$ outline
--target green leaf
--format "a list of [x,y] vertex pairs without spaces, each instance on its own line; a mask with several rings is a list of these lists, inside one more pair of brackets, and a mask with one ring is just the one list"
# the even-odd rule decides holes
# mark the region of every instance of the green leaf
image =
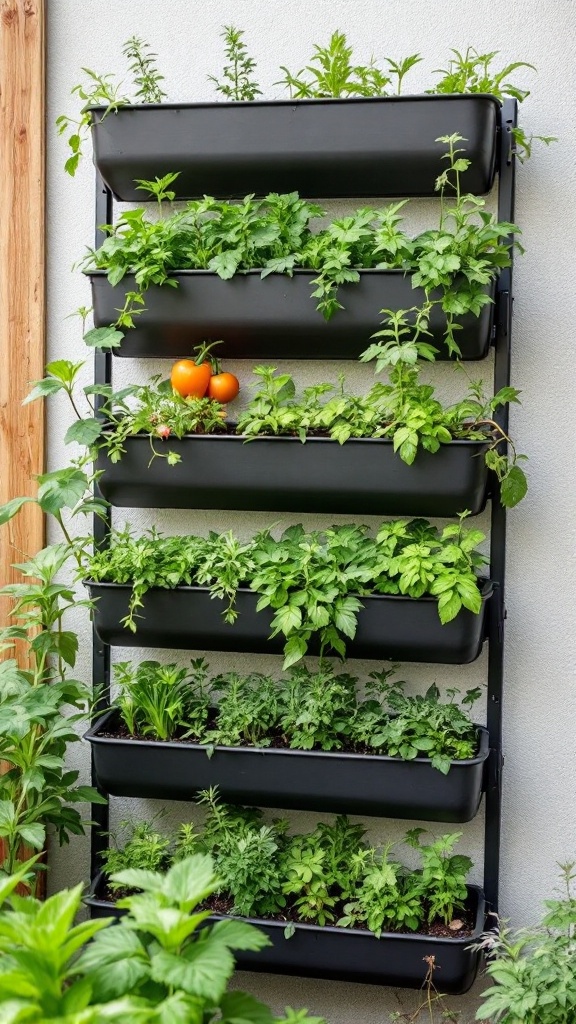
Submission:
[[218,274],[218,276],[225,280],[231,279],[236,273],[240,260],[240,253],[233,251],[223,252],[212,258],[209,262],[208,269]]
[[0,506],[0,525],[4,524],[12,519],[24,505],[31,502],[35,502],[35,499],[30,497],[21,497],[19,498],[15,498]]
[[514,465],[509,470],[502,480],[500,486],[500,492],[502,504],[510,508],[514,507],[523,499],[527,492],[527,482],[526,477],[523,471],[518,465]]
[[42,475],[39,479],[38,501],[43,511],[50,514],[56,514],[63,508],[71,508],[81,499],[88,486],[87,476],[78,469],[69,468]]
[[93,942],[86,946],[77,966],[80,971],[87,973],[92,981],[94,1000],[98,1002],[104,1002],[136,991],[140,982],[149,977],[150,969],[145,949],[137,933],[125,927],[121,926],[116,928],[108,928],[98,933]]
[[31,402],[36,400],[56,393],[64,388],[64,384],[59,380],[52,378],[47,378],[35,383],[32,390],[23,401],[21,405],[26,405]]
[[258,951],[272,944],[268,936],[253,925],[237,920],[218,921],[211,929],[212,940],[221,942],[231,949],[242,950]]
[[218,882],[215,876],[213,859],[210,855],[196,854],[181,861],[172,866],[168,872],[162,888],[163,893],[187,912],[217,888]]
[[453,590],[444,592],[440,597],[438,604],[439,616],[441,623],[445,624],[454,619],[460,611],[462,606],[462,602],[460,596]]
[[65,434],[64,443],[67,444],[74,442],[88,447],[95,442],[97,438],[101,435],[103,429],[103,425],[102,421],[95,418],[87,418],[82,420],[77,421],[70,426]]
[[289,603],[278,609],[273,620],[274,631],[273,636],[280,632],[287,636],[292,631],[299,628],[302,623],[302,613],[300,608],[294,605]]
[[84,341],[87,346],[91,348],[104,349],[111,349],[119,347],[124,337],[123,333],[112,326],[107,327],[93,328],[84,335]]
[[18,835],[22,837],[25,843],[37,850],[41,850],[46,839],[46,830],[43,825],[38,824],[38,822],[31,822],[30,824],[18,825]]
[[334,610],[334,623],[337,629],[351,639],[355,637],[357,626],[357,613],[361,606],[360,602],[355,598],[349,596],[343,599],[339,598],[335,603]]
[[220,1001],[220,1011],[222,1015],[222,1024],[274,1024],[275,1018],[270,1008],[250,995],[238,991],[234,992],[227,992]]
[[217,1004],[223,995],[227,984],[234,970],[234,958],[227,948],[219,943],[212,944],[209,940],[202,943],[197,943],[186,948],[177,955],[163,950],[157,953],[152,960],[151,971],[152,979],[168,986],[182,989],[190,995],[201,997]]
[[284,646],[284,656],[283,669],[286,670],[299,661],[305,655],[307,648],[306,642],[302,637],[296,636],[291,636]]

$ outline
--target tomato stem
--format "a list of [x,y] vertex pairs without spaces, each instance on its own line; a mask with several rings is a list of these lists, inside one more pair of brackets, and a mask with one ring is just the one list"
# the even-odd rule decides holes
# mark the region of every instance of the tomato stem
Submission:
[[194,362],[199,365],[208,359],[212,367],[214,372],[219,372],[219,363],[216,357],[208,355],[215,346],[223,343],[222,339],[207,344],[204,342],[193,351]]

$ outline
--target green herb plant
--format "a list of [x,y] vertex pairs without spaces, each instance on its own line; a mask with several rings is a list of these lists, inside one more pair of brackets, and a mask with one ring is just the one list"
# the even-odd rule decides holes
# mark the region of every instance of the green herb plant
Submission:
[[354,96],[363,97],[384,96],[389,94],[388,88],[396,77],[396,91],[400,95],[403,78],[413,66],[423,59],[418,53],[397,62],[385,57],[386,70],[379,68],[373,59],[366,65],[353,64],[353,48],[348,45],[345,34],[337,30],[333,33],[327,46],[323,47],[315,44],[310,64],[296,74],[292,74],[285,66],[280,67],[285,77],[277,83],[285,86],[293,99],[312,98],[344,98]]
[[[511,75],[520,68],[537,71],[533,65],[522,61],[509,63],[498,71],[491,66],[499,52],[495,51],[482,54],[472,47],[468,47],[464,54],[452,48],[452,56],[446,69],[437,69],[434,73],[442,77],[429,92],[438,94],[471,93],[491,94],[501,101],[510,97],[521,103],[530,95],[529,91],[520,87],[509,80]],[[517,154],[521,161],[527,159],[531,156],[532,145],[535,140],[548,145],[558,140],[551,136],[528,135],[524,129],[518,126],[513,131],[517,149]]]
[[216,87],[216,91],[228,100],[239,101],[251,101],[262,93],[254,77],[256,66],[256,62],[248,54],[247,48],[242,39],[244,32],[232,26],[225,26],[221,34],[225,41],[225,54],[229,63],[224,67],[221,80],[211,74],[208,78]]
[[158,72],[155,61],[157,55],[151,52],[149,44],[139,37],[133,35],[123,46],[123,55],[129,63],[129,70],[132,75],[135,89],[135,98],[138,102],[150,104],[159,104],[167,97],[160,84],[164,80],[164,76]]
[[15,887],[26,877],[26,868],[0,883],[0,954],[3,960],[0,981],[0,1005],[3,1024],[20,1024],[25,1021],[57,1021],[67,1024],[102,1024],[106,1021],[121,1020],[137,1024],[173,1024],[196,1021],[205,1024],[299,1024],[326,1024],[322,1019],[288,1008],[280,1019],[253,996],[228,988],[235,966],[235,950],[259,951],[270,943],[267,937],[251,925],[238,921],[222,921],[206,927],[208,912],[198,909],[219,884],[211,857],[199,854],[176,863],[165,875],[152,870],[132,869],[115,876],[115,883],[140,891],[118,902],[126,913],[117,925],[111,917],[73,924],[81,905],[82,885],[57,893],[43,904],[36,900],[14,896]]
[[[439,226],[411,239],[400,227],[403,200],[380,209],[360,208],[355,214],[334,220],[327,226],[313,232],[313,220],[326,214],[320,206],[302,201],[297,193],[271,194],[258,201],[251,195],[236,203],[206,197],[186,203],[185,208],[152,221],[143,208],[123,213],[115,225],[103,226],[108,236],[97,250],[89,250],[82,263],[86,270],[106,270],[110,285],[118,285],[127,274],[134,274],[135,288],[130,288],[116,325],[131,328],[135,309],[151,284],[177,286],[174,270],[209,269],[226,281],[242,270],[260,269],[263,278],[272,273],[292,274],[296,267],[317,272],[311,297],[317,299],[317,308],[328,321],[342,306],[338,296],[339,285],[359,282],[361,269],[399,269],[411,274],[413,286],[423,288],[427,302],[440,305],[447,320],[447,346],[452,353],[460,354],[455,337],[459,318],[469,312],[478,317],[483,305],[491,301],[486,289],[502,267],[510,266],[511,235],[516,227],[484,211],[485,199],[461,194],[459,177],[469,164],[457,144],[466,141],[458,133],[435,140],[448,147],[444,156],[449,166],[436,180],[441,199]],[[155,183],[140,181],[139,186],[154,195]]]
[[[187,825],[166,840],[170,847],[167,857],[162,843],[162,863],[179,863],[182,840],[190,850],[213,857],[220,883],[216,890],[218,911],[251,918],[280,918],[288,922],[288,937],[296,920],[322,925],[335,923],[341,927],[367,927],[379,937],[384,930],[421,930],[433,922],[454,926],[450,930],[456,935],[465,924],[457,915],[464,911],[467,897],[465,878],[472,861],[452,852],[460,834],[448,834],[423,841],[424,829],[408,831],[402,845],[419,848],[422,864],[412,871],[392,856],[392,843],[380,850],[367,844],[364,828],[341,814],[331,822],[320,822],[311,832],[289,834],[287,821],[280,819],[264,824],[260,810],[221,804],[216,790],[208,790],[199,799],[208,812],[203,826],[197,832]],[[145,889],[138,883],[139,865],[156,858],[161,837],[151,829],[148,836],[140,824],[133,829],[138,838],[136,846],[130,838],[123,849],[117,848],[112,854],[114,869],[110,891],[129,885]],[[149,853],[141,848],[148,843]],[[112,871],[108,860],[107,875]]]
[[[70,92],[83,102],[78,116],[74,117],[66,114],[60,115],[56,120],[57,134],[62,135],[72,132],[67,139],[70,154],[65,163],[65,171],[74,177],[86,143],[90,137],[92,118],[89,108],[105,106],[100,121],[134,100],[121,91],[124,83],[117,83],[113,74],[100,75],[87,67],[83,67],[84,81],[74,86]],[[144,103],[160,103],[166,96],[160,85],[164,78],[157,69],[155,61],[156,55],[150,52],[150,45],[138,36],[132,36],[123,46],[122,52],[128,63],[128,69],[132,76],[135,89],[134,101]]]
[[119,693],[115,703],[130,734],[162,740],[172,740],[183,727],[195,735],[205,732],[210,706],[210,685],[206,683],[207,667],[205,659],[192,660],[190,670],[171,664],[163,665],[157,661],[145,660],[136,665],[128,662],[118,662],[113,665],[114,681]]
[[[68,842],[71,834],[83,834],[85,822],[72,804],[105,802],[95,789],[78,784],[79,771],[66,769],[65,758],[68,745],[79,740],[73,725],[86,718],[89,693],[80,681],[69,677],[69,669],[74,667],[78,645],[77,636],[65,628],[64,619],[69,608],[89,605],[89,601],[78,601],[70,585],[59,582],[58,575],[71,556],[66,544],[45,547],[35,556],[17,567],[24,581],[4,586],[0,594],[15,599],[9,616],[14,622],[0,630],[0,651],[3,655],[0,665],[0,760],[6,763],[8,769],[0,774],[0,836],[3,860],[0,866],[1,873],[13,874],[26,847],[41,851],[45,845],[47,825],[51,827],[60,844]],[[16,650],[18,657],[5,656]]]
[[540,923],[533,927],[513,931],[504,921],[500,921],[496,930],[486,932],[481,945],[487,957],[486,972],[494,984],[482,993],[483,1004],[476,1014],[476,1020],[491,1021],[495,1024],[571,1024],[576,1014],[576,976],[574,970],[574,959],[576,947],[576,862],[567,862],[560,865],[560,889],[558,897],[544,901],[545,912]]
[[337,672],[325,659],[314,671],[302,665],[295,665],[284,678],[276,679],[254,671],[245,676],[235,670],[209,679],[206,659],[193,660],[191,670],[152,661],[116,663],[113,668],[117,694],[114,704],[130,736],[166,740],[176,737],[206,744],[209,750],[215,745],[264,747],[279,741],[296,750],[363,750],[409,760],[419,757],[429,757],[434,768],[447,775],[452,762],[475,757],[479,740],[468,712],[482,694],[479,688],[469,689],[463,696],[456,688],[449,688],[444,702],[435,683],[422,695],[407,696],[403,680],[390,681],[393,669],[371,672],[364,699],[359,696],[359,680],[348,673]]
[[301,525],[291,526],[276,540],[268,530],[258,534],[250,541],[242,543],[230,532],[224,535],[161,537],[156,530],[136,539],[128,529],[113,534],[111,548],[85,559],[84,570],[93,583],[102,581],[132,585],[129,611],[122,625],[136,633],[138,608],[142,607],[144,595],[152,587],[173,588],[185,583],[208,587],[212,596],[224,599],[224,621],[233,623],[238,613],[234,603],[238,587],[247,585],[259,595],[257,611],[270,607],[273,613],[271,636],[284,635],[284,669],[302,659],[314,634],[318,634],[322,653],[331,650],[345,657],[345,638],[353,639],[362,596],[375,593],[402,594],[416,599],[428,594],[438,598],[438,615],[443,624],[453,620],[463,607],[478,615],[482,602],[476,570],[487,561],[475,548],[485,538],[480,530],[464,528],[463,517],[439,531],[424,519],[384,522],[374,538],[369,537],[365,526],[347,525],[306,533]]

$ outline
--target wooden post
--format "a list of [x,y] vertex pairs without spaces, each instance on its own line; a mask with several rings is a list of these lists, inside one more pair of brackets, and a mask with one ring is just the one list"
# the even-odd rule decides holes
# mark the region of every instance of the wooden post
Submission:
[[[0,427],[0,504],[19,495],[36,495],[35,477],[44,470],[44,414],[41,400],[22,407],[22,401],[29,390],[29,382],[43,377],[45,354],[45,0],[0,0]],[[26,505],[8,527],[4,527],[0,536],[0,586],[18,578],[10,563],[36,553],[44,544],[44,518],[35,505]],[[0,625],[5,624],[9,604],[4,598],[0,604]]]
[[[35,496],[37,487],[34,477],[43,472],[45,460],[43,403],[39,401],[23,407],[21,403],[29,390],[29,382],[43,377],[45,358],[45,0],[0,0],[0,504],[20,495]],[[36,505],[26,504],[13,522],[0,531],[0,585],[20,580],[18,574],[10,565],[38,552],[44,546],[44,518]],[[7,624],[10,599],[0,597],[0,627]],[[38,880],[39,895],[45,887],[42,874]],[[22,661],[26,648],[16,651]],[[33,851],[23,850],[24,857]]]

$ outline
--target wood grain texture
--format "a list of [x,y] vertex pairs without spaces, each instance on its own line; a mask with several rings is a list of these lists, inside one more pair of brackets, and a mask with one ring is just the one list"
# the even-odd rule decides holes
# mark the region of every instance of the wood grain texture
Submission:
[[[44,412],[42,401],[22,407],[22,401],[29,390],[29,382],[43,377],[45,353],[45,0],[0,0],[0,504],[18,495],[36,495],[35,477],[44,470]],[[25,506],[14,521],[0,530],[0,585],[14,581],[19,577],[10,565],[39,550],[44,545],[44,521],[39,509],[31,504]],[[10,602],[0,598],[0,625],[5,624]]]
[[[22,406],[30,381],[43,377],[45,356],[45,0],[0,0],[0,504],[18,495],[35,495],[37,486],[34,477],[45,469],[45,435],[43,402]],[[36,506],[29,503],[9,525],[0,528],[0,586],[20,579],[11,564],[37,552],[44,544],[44,518]],[[7,624],[11,600],[0,597],[0,627]],[[45,875],[38,876],[36,894],[42,896],[45,890]],[[21,663],[26,656],[25,645],[15,651]],[[23,846],[22,860],[34,852]]]

